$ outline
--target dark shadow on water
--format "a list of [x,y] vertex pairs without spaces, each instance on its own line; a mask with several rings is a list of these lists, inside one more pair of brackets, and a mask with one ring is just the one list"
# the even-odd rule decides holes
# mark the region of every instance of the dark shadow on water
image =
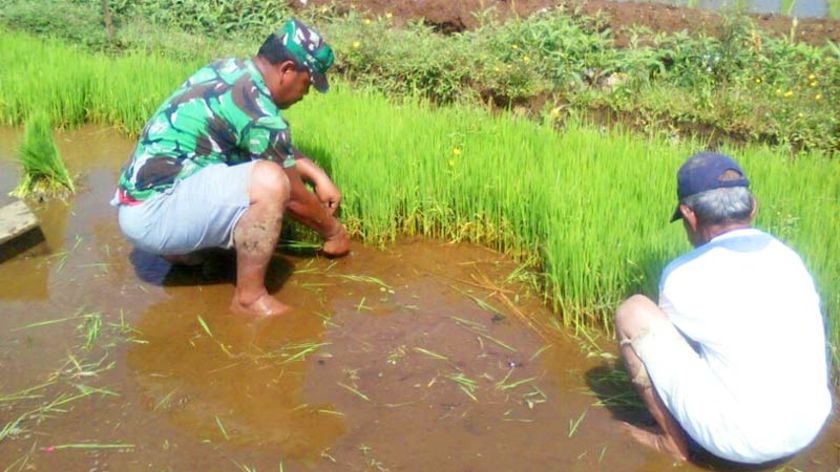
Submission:
[[42,230],[37,227],[15,238],[0,245],[0,263],[4,262],[25,253],[31,255],[44,255],[49,254],[49,250],[46,244],[45,236]]
[[[204,259],[200,264],[190,266],[170,263],[158,255],[153,254],[134,248],[129,255],[129,259],[139,279],[150,284],[161,286],[192,286],[226,284],[235,284],[236,278],[236,261],[235,252],[231,250],[213,249],[202,251],[198,254]],[[266,287],[271,294],[280,288],[293,271],[292,265],[283,258],[275,255],[270,261],[266,275]]]
[[655,426],[655,422],[644,406],[642,400],[629,380],[620,360],[619,361],[605,362],[598,366],[591,369],[585,373],[585,380],[589,388],[603,405],[612,415],[616,420],[647,428]]

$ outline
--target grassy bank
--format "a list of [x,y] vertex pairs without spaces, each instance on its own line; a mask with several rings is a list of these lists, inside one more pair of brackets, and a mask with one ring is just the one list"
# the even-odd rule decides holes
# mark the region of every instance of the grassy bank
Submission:
[[[681,227],[667,223],[675,201],[674,174],[681,161],[701,144],[642,138],[619,130],[607,131],[571,122],[562,132],[505,114],[496,116],[468,106],[435,108],[421,100],[407,100],[395,105],[377,91],[353,91],[339,81],[328,95],[313,94],[289,112],[297,144],[323,164],[343,190],[342,217],[356,236],[368,242],[385,243],[404,233],[478,242],[533,261],[543,278],[546,297],[559,315],[556,321],[570,327],[594,327],[610,331],[613,307],[624,297],[639,290],[653,296],[660,270],[668,260],[689,249]],[[93,122],[136,133],[156,106],[198,65],[138,54],[115,58],[81,52],[52,41],[45,42],[18,34],[3,34],[0,61],[8,66],[0,70],[0,117],[4,123],[20,123],[30,112],[47,112],[54,123],[75,124]],[[835,263],[840,252],[840,198],[840,162],[818,152],[802,153],[793,160],[777,148],[753,146],[731,150],[748,172],[761,205],[757,226],[775,233],[799,251],[814,274],[821,292],[835,347],[840,341],[840,267]]]
[[[440,103],[462,101],[517,108],[535,120],[555,124],[605,111],[618,115],[633,126],[650,132],[669,130],[673,139],[698,129],[715,137],[726,136],[739,141],[758,141],[788,145],[792,150],[809,149],[840,152],[840,121],[835,106],[840,100],[840,56],[836,45],[814,46],[795,42],[795,30],[789,38],[771,38],[745,18],[730,19],[715,37],[651,33],[638,28],[628,47],[617,48],[604,20],[561,9],[500,23],[490,13],[482,16],[481,28],[445,36],[422,24],[395,25],[389,16],[374,18],[357,12],[325,7],[302,12],[306,19],[319,26],[337,50],[337,70],[355,83],[370,86],[391,96],[423,95]],[[292,12],[283,1],[266,8],[253,0],[237,2],[211,2],[159,0],[110,1],[114,32],[110,39],[103,25],[101,2],[92,0],[0,0],[0,24],[44,35],[52,35],[99,50],[116,51],[153,50],[188,61],[199,56],[252,53],[261,39]]]

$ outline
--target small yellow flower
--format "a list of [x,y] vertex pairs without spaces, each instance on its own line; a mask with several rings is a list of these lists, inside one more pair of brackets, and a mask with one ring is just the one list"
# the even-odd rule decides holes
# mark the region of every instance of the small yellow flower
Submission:
[[497,65],[495,68],[494,66],[494,71],[496,72],[500,72],[501,70]]
[[793,92],[791,91],[787,91],[784,93],[784,97],[791,97],[793,94]]
[[821,93],[820,95],[819,93],[814,96],[815,100],[820,100],[821,98]]
[[454,167],[455,163],[455,161],[450,159],[448,162],[448,163],[450,167]]
[[779,88],[777,88],[775,92],[777,96],[782,94],[782,90]]
[[809,80],[813,81],[816,77],[816,75],[812,73],[808,76],[808,80]]
[[365,19],[364,22],[365,25],[369,25],[371,24],[371,20],[369,19]]
[[460,156],[461,152],[460,148],[456,147],[455,146],[452,150],[452,154],[457,157],[458,156]]
[[518,46],[516,44],[512,44],[511,48],[514,50],[517,50],[518,48]]
[[393,15],[391,14],[393,13],[387,12],[385,16],[387,20],[388,19],[391,19]]
[[530,60],[529,56],[525,55],[524,57],[523,55],[523,62],[528,63]]
[[758,77],[754,79],[755,83],[758,84],[762,82],[762,79],[759,77]]
[[800,112],[798,114],[799,119],[800,118],[804,118],[804,113]]
[[810,84],[810,87],[816,87],[818,83],[816,81],[812,81]]
[[509,69],[513,68],[512,67],[512,65],[510,64],[506,64],[506,68]]
[[354,49],[358,49],[360,47],[361,43],[358,41],[354,41],[352,44],[352,48]]

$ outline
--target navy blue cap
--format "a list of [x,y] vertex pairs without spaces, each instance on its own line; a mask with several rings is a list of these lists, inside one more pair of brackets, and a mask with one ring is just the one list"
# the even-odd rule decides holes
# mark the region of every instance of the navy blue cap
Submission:
[[[710,190],[721,188],[748,187],[749,182],[740,166],[731,158],[725,155],[712,152],[700,152],[690,157],[680,168],[677,175],[677,191],[680,202],[686,197]],[[671,219],[671,223],[682,218],[678,203],[677,207]]]

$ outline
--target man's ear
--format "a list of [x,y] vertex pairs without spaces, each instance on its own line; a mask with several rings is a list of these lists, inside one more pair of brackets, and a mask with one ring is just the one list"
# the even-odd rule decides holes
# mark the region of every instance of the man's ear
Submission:
[[295,65],[294,61],[284,61],[275,65],[273,69],[277,71],[277,76],[282,83],[287,72],[295,72],[297,69]]
[[278,72],[281,76],[287,72],[294,72],[297,70],[294,61],[288,60],[280,63],[275,66]]
[[691,208],[684,204],[680,204],[679,208],[685,222],[692,231],[696,231],[698,224],[697,216],[696,215]]
[[756,199],[753,197],[751,197],[752,203],[752,208],[749,217],[752,221],[755,216],[757,212],[758,207],[758,203]]

